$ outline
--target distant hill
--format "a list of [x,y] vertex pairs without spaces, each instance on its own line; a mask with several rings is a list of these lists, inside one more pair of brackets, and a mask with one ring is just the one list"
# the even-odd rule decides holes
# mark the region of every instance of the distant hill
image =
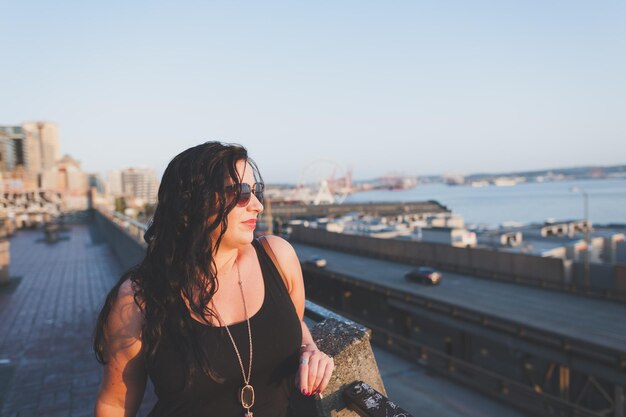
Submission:
[[506,173],[478,173],[465,176],[466,180],[478,180],[496,177],[529,177],[533,178],[538,177],[552,178],[559,177],[566,177],[572,179],[581,179],[604,178],[615,176],[626,176],[626,165],[618,165],[614,166],[592,166],[548,169],[544,170],[522,171],[518,171]]
[[[613,177],[622,177],[626,178],[626,165],[617,165],[613,166],[592,166],[561,168],[557,168],[541,170],[504,172],[496,173],[475,173],[464,176],[466,182],[473,181],[488,180],[501,177],[523,177],[527,179],[535,179],[542,176],[544,180],[586,179],[599,179]],[[417,177],[420,183],[439,182],[444,182],[446,175],[422,175]],[[371,178],[369,179],[352,179],[355,185],[378,182],[379,178]],[[273,184],[273,188],[293,188],[296,184],[283,183],[281,184]]]

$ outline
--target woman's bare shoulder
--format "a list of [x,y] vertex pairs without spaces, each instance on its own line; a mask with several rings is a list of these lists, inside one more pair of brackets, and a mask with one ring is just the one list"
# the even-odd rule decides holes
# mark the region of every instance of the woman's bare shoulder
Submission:
[[288,241],[283,238],[279,236],[273,235],[265,235],[264,237],[269,243],[279,262],[288,262],[293,260],[297,261],[297,255],[292,245]]
[[104,347],[104,354],[105,364],[102,381],[96,404],[96,416],[113,415],[113,411],[119,411],[119,415],[134,415],[140,403],[144,393],[147,377],[146,370],[142,356],[141,330],[142,326],[142,312],[135,300],[135,293],[132,282],[128,279],[120,284],[117,292],[117,296],[113,302],[104,327],[105,342]]
[[267,235],[266,238],[271,248],[275,255],[278,265],[284,274],[283,278],[290,294],[294,295],[294,289],[299,290],[303,285],[302,272],[297,254],[291,244],[281,237],[273,235]]
[[120,286],[115,300],[111,307],[111,310],[107,321],[106,332],[107,338],[111,342],[115,342],[116,339],[121,339],[127,343],[131,340],[140,340],[143,321],[143,315],[142,310],[135,296],[136,292],[132,281],[128,278]]

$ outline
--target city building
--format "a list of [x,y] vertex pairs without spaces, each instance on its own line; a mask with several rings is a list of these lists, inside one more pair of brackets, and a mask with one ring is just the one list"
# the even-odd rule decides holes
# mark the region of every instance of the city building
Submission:
[[0,126],[0,172],[10,172],[16,168],[17,158],[16,148],[18,145],[18,141],[22,140],[24,135],[20,126]]
[[422,228],[419,234],[419,240],[423,242],[447,244],[457,247],[475,247],[477,243],[476,234],[463,228],[443,227],[432,227],[428,228]]
[[124,196],[133,197],[140,200],[140,204],[150,203],[156,203],[159,183],[153,170],[145,167],[136,167],[122,170],[121,177],[122,192]]
[[19,125],[0,125],[0,196],[4,215],[14,219],[18,227],[28,227],[44,223],[62,212],[85,210],[88,206],[88,177],[81,169],[80,162],[67,155],[61,158],[57,124],[49,122],[36,121],[23,123]]
[[85,193],[87,189],[87,176],[81,169],[80,162],[67,155],[57,161],[54,166],[41,172],[41,189],[50,190],[66,193]]
[[50,174],[46,175],[44,173],[51,170],[55,170],[55,164],[60,158],[60,149],[58,135],[58,129],[56,124],[48,122],[28,122],[20,125],[10,125],[0,126],[0,173],[2,173],[2,191],[9,192],[27,190],[45,189],[46,185],[42,181],[50,183]]
[[46,170],[54,168],[55,164],[61,157],[57,126],[54,123],[38,121],[40,122],[29,122],[21,124],[24,135],[23,155],[24,165],[27,171],[39,173]]
[[[488,230],[477,232],[477,238],[479,247],[514,253],[524,253],[544,257],[553,257],[576,262],[583,262],[589,246],[589,262],[596,264],[614,264],[626,261],[626,230],[608,227],[596,229],[591,223],[583,220],[567,220],[567,221],[538,224],[532,224],[515,227],[502,227],[496,230]],[[589,226],[589,245],[585,240],[584,231]]]

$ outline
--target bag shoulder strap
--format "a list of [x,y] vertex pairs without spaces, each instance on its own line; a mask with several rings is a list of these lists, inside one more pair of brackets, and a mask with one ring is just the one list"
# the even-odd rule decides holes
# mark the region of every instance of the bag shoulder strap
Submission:
[[281,277],[287,288],[289,288],[287,281],[284,274],[270,245],[265,236],[258,237],[258,239],[262,245],[265,251],[278,271]]

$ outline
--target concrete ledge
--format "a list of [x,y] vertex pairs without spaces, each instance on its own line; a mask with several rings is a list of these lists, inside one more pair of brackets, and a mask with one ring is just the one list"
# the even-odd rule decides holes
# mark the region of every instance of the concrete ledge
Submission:
[[387,395],[371,346],[371,330],[363,326],[311,302],[306,301],[306,317],[321,320],[310,328],[311,332],[318,347],[334,359],[335,369],[328,386],[324,392],[314,397],[308,398],[296,393],[292,397],[292,406],[294,410],[294,415],[301,417],[352,417],[360,415],[348,408],[344,392],[356,382],[364,381],[381,393]]
[[113,251],[125,270],[129,269],[140,262],[146,254],[146,247],[145,243],[140,242],[123,230],[123,229],[97,210],[94,210],[95,221],[110,247]]

